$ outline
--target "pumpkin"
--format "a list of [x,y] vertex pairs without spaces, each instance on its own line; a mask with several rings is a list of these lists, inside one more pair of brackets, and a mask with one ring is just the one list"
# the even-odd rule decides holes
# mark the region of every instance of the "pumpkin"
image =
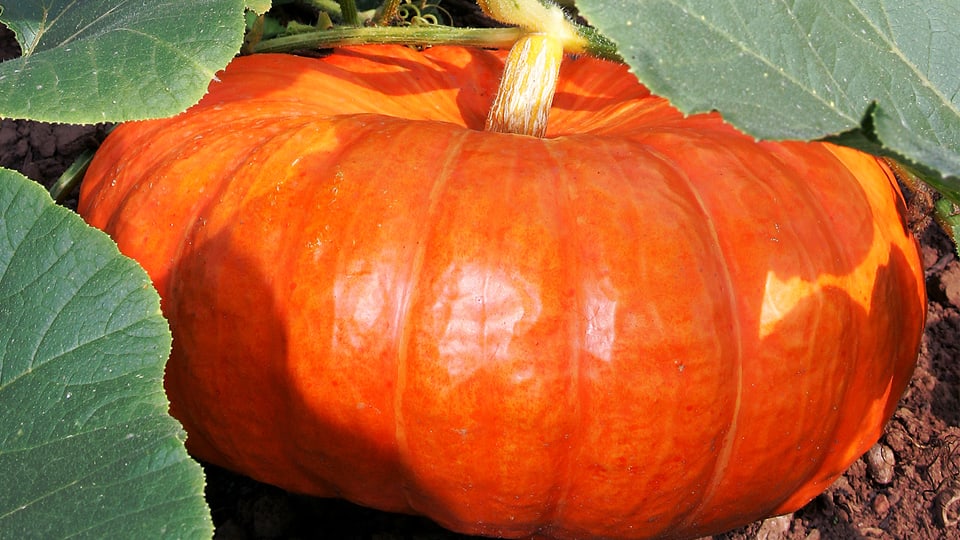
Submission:
[[157,287],[175,339],[165,379],[172,414],[184,424],[194,456],[295,492],[346,499],[390,511],[424,514],[456,532],[512,537],[693,538],[796,509],[821,492],[877,440],[912,372],[924,323],[925,293],[917,246],[903,220],[903,200],[890,168],[871,156],[823,143],[755,142],[710,113],[686,117],[642,86],[623,66],[584,57],[563,64],[546,135],[541,138],[482,130],[503,66],[504,53],[441,46],[421,52],[394,46],[343,48],[322,60],[272,54],[238,58],[218,77],[201,103],[175,118],[123,124],[102,145],[83,182],[79,212],[145,267]]

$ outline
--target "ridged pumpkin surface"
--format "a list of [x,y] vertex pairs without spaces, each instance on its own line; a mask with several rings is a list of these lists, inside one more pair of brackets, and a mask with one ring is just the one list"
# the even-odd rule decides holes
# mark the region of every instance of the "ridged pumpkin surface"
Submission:
[[924,321],[925,299],[917,247],[901,219],[902,200],[891,171],[871,157],[825,144],[755,143],[710,114],[686,118],[651,94],[620,66],[585,58],[565,62],[546,139],[480,131],[502,68],[502,53],[439,47],[422,52],[396,47],[347,48],[321,60],[267,54],[235,60],[200,104],[177,118],[120,125],[102,146],[82,186],[80,213],[108,233],[153,276],[175,338],[166,380],[172,411],[188,430],[188,447],[199,457],[294,491],[348,499],[388,510],[422,513],[455,530],[489,535],[622,538],[697,537],[801,506],[825,488],[877,440],[912,372]]

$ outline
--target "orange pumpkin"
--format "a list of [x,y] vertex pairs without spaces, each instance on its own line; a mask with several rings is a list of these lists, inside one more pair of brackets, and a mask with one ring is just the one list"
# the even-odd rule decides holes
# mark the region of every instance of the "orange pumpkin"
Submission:
[[924,321],[925,297],[917,246],[902,220],[902,199],[890,169],[872,157],[828,144],[755,142],[711,115],[684,116],[640,85],[622,66],[586,58],[566,60],[545,139],[481,130],[502,69],[503,53],[452,47],[415,50],[386,46],[343,49],[323,60],[264,54],[234,60],[200,104],[176,118],[125,124],[114,131],[98,153],[82,186],[80,213],[146,268],[158,289],[175,338],[165,380],[173,412],[188,431],[188,447],[198,457],[296,492],[340,497],[391,511],[421,513],[456,531],[486,535],[629,538],[691,538],[797,508],[823,490],[877,440],[912,372]]

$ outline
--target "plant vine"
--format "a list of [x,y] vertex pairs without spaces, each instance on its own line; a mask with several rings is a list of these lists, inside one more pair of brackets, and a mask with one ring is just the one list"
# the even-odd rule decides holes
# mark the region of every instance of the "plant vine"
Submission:
[[[400,21],[399,25],[404,26],[429,25],[445,25],[452,23],[452,17],[448,11],[439,6],[439,2],[433,3],[426,0],[403,0],[398,7],[398,14]],[[444,19],[437,15],[439,14],[443,15]]]

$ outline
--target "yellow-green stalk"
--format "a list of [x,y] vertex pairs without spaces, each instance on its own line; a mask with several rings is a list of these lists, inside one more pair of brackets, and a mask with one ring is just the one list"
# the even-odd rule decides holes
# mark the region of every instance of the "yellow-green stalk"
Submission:
[[490,131],[521,134],[539,137],[545,136],[549,112],[553,99],[564,51],[562,41],[547,34],[529,33],[520,37],[508,54],[503,75],[495,98],[487,117],[485,129]]

